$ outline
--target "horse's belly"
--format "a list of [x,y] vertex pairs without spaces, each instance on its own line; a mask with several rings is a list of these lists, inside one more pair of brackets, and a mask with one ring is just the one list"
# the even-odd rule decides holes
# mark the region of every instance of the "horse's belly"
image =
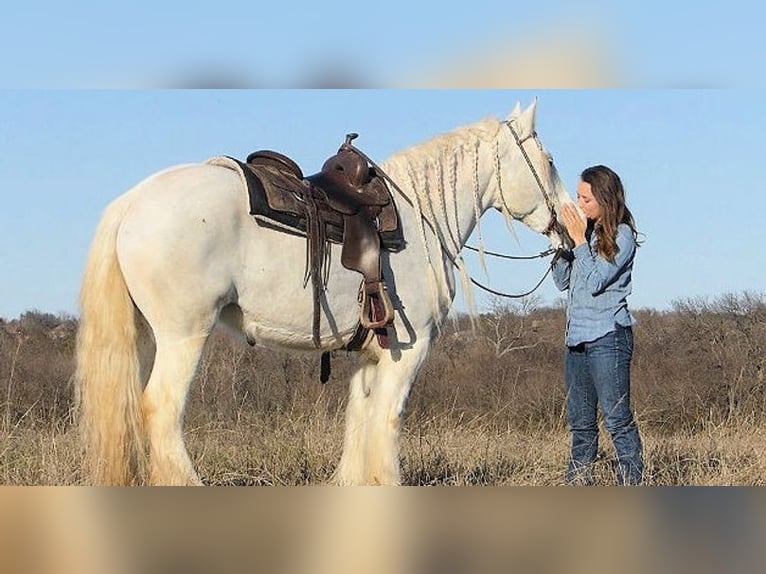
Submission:
[[[243,272],[236,282],[239,306],[242,310],[246,334],[260,344],[313,348],[313,329],[315,313],[315,299],[312,279],[305,280],[306,264],[306,239],[258,227],[245,235],[248,246],[243,262]],[[319,335],[325,345],[340,346],[355,332],[359,319],[358,294],[362,279],[361,275],[340,266],[340,246],[331,244],[326,288],[321,291],[318,299]]]

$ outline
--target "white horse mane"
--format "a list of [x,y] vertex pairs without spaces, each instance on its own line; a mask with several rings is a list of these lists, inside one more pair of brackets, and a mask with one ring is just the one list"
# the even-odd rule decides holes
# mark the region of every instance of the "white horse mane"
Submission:
[[[479,150],[482,145],[492,145],[496,163],[500,164],[496,137],[504,124],[491,116],[448,133],[439,135],[422,144],[410,147],[394,155],[386,164],[407,173],[409,181],[409,188],[413,195],[410,199],[417,214],[420,237],[426,247],[432,302],[435,310],[441,306],[436,269],[441,268],[446,273],[444,266],[434,264],[434,260],[442,261],[446,255],[455,265],[459,272],[463,294],[472,322],[478,314],[474,292],[464,258],[460,252],[461,245],[457,238],[461,236],[455,209],[457,193],[457,171],[459,162],[466,163],[472,169],[474,205],[480,263],[486,274],[487,270],[481,222],[478,173]],[[427,246],[424,220],[428,222],[439,238],[436,256],[432,258]],[[510,229],[513,219],[509,211],[503,208],[503,215]],[[499,192],[503,193],[498,164],[495,170]],[[438,221],[444,221],[445,230],[438,226]],[[451,206],[453,213],[448,212]]]

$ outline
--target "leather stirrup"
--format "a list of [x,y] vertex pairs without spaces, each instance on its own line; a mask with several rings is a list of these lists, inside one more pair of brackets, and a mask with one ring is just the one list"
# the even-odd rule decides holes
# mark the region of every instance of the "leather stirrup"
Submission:
[[[372,330],[385,327],[393,322],[394,316],[393,305],[387,293],[386,284],[382,281],[378,281],[373,283],[363,283],[361,290],[360,321],[362,327]],[[373,297],[377,297],[379,302],[381,302],[383,307],[383,318],[376,317],[375,309],[376,307],[372,302]]]

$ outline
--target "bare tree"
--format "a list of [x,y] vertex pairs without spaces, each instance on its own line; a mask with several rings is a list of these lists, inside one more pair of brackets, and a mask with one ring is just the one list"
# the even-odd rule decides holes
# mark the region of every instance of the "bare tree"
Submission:
[[540,300],[538,296],[533,295],[514,301],[502,301],[496,298],[490,304],[490,312],[482,317],[483,327],[483,338],[493,349],[496,358],[500,358],[512,352],[533,348],[541,344],[541,339],[536,336],[539,323],[531,319],[531,315],[539,306]]

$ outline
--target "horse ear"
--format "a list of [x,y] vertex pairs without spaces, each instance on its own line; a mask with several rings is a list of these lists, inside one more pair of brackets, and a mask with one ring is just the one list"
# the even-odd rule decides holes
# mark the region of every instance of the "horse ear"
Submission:
[[507,117],[505,120],[510,121],[518,117],[521,113],[521,111],[520,102],[517,101],[514,108],[513,109]]
[[535,130],[535,123],[537,103],[537,98],[534,99],[528,108],[521,113],[518,120],[519,125],[526,134],[532,134]]

